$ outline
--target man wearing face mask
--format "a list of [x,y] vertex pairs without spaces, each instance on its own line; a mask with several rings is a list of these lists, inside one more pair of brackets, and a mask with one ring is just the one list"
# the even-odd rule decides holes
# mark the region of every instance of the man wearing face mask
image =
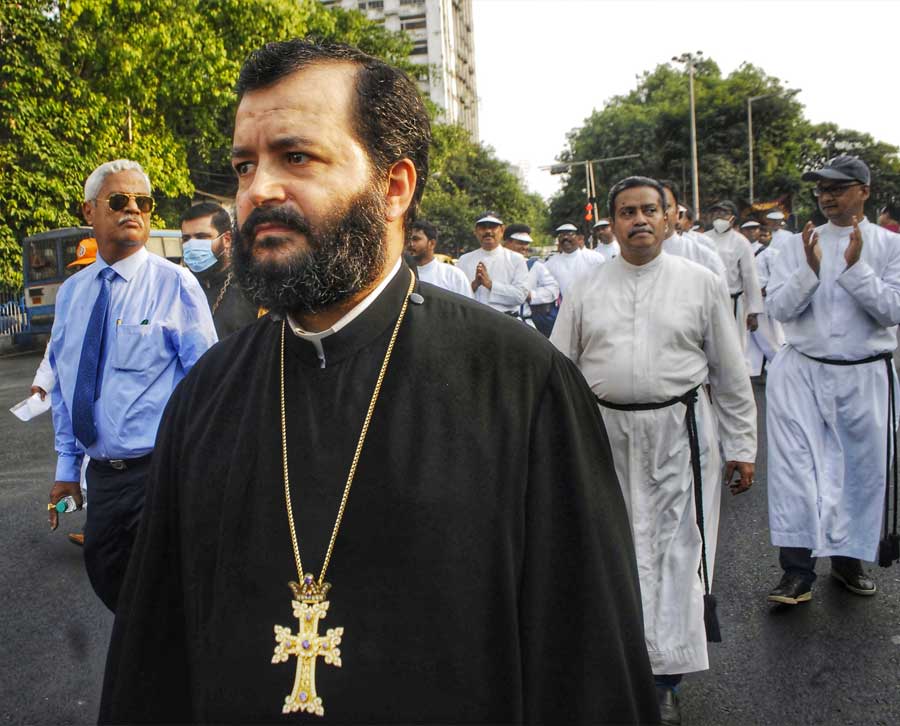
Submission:
[[183,259],[186,266],[193,272],[205,292],[213,318],[219,340],[256,320],[259,311],[245,296],[235,280],[231,267],[231,219],[226,209],[214,202],[203,202],[190,207],[181,218]]
[[726,269],[729,291],[738,334],[742,346],[742,350],[746,350],[747,332],[757,330],[757,315],[764,310],[762,297],[751,246],[747,238],[735,229],[738,217],[737,209],[733,202],[724,200],[715,204],[710,210],[713,227],[707,234],[713,241]]

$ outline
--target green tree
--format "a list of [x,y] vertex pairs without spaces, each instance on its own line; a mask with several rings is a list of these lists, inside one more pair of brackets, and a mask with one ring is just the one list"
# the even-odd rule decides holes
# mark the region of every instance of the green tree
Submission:
[[431,171],[423,199],[421,215],[436,225],[440,231],[439,251],[455,256],[478,246],[473,231],[477,215],[488,209],[498,211],[507,223],[518,222],[529,224],[538,234],[546,227],[546,204],[540,196],[528,193],[506,163],[497,158],[493,150],[471,140],[465,130],[458,126],[435,124],[433,128],[433,138],[430,161]]
[[[763,96],[753,103],[754,156],[754,200],[793,195],[798,212],[810,214],[810,185],[801,181],[801,173],[841,151],[860,154],[873,168],[873,207],[880,199],[899,198],[897,149],[857,132],[840,130],[829,124],[814,126],[805,117],[795,91],[754,65],[745,63],[725,78],[713,60],[704,59],[695,66],[695,95],[696,101],[700,197],[703,208],[718,199],[730,198],[740,206],[749,205],[749,174],[747,98]],[[560,161],[572,161],[640,153],[640,158],[597,165],[601,210],[605,210],[605,198],[611,184],[630,173],[670,179],[681,185],[684,200],[691,202],[690,126],[687,72],[666,64],[642,75],[634,91],[610,99],[602,109],[593,113],[582,126],[570,133]],[[553,220],[579,218],[585,201],[583,174],[580,169],[566,179],[561,190],[550,203]]]

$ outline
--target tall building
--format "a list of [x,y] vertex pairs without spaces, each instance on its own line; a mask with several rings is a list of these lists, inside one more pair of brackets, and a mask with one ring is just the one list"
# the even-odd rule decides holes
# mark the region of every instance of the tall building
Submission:
[[466,129],[474,140],[478,141],[478,122],[472,8],[472,0],[320,0],[323,5],[360,10],[371,19],[382,23],[386,29],[394,31],[403,30],[412,37],[413,45],[411,60],[422,67],[418,79],[421,90],[443,111],[443,121],[460,125]]

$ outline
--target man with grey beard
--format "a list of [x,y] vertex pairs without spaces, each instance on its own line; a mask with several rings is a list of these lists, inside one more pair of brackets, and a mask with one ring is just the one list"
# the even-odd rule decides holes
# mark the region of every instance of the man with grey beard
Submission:
[[[633,543],[602,422],[587,385],[573,365],[531,329],[475,301],[417,281],[400,256],[427,178],[430,131],[427,115],[414,83],[399,71],[348,46],[293,41],[269,44],[251,55],[240,73],[232,158],[238,181],[233,265],[242,288],[270,314],[229,337],[207,355],[174,394],[161,427],[144,522],[126,581],[110,647],[100,717],[103,723],[271,723],[297,711],[344,723],[542,722],[647,723],[659,720],[645,645]],[[558,634],[558,628],[577,628],[572,638]]]

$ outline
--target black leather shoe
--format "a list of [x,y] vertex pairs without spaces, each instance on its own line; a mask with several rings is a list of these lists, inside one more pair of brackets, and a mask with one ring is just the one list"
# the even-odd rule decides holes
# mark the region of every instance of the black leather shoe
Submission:
[[811,600],[811,586],[800,576],[793,574],[785,573],[776,588],[770,592],[767,599],[770,602],[789,605],[796,605],[803,602],[807,602]]
[[875,594],[877,590],[874,580],[867,575],[863,569],[861,563],[857,562],[857,566],[845,568],[841,567],[836,567],[832,562],[831,576],[845,587],[849,591],[855,594],[863,596],[871,596]]
[[680,726],[682,722],[679,700],[676,692],[671,688],[657,686],[658,704],[661,718],[660,723],[663,726]]

